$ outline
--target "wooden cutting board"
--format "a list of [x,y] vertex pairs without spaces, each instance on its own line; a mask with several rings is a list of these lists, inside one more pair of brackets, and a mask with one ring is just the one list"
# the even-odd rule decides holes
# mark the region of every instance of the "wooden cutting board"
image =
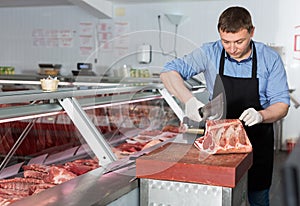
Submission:
[[161,180],[179,181],[184,182],[205,184],[228,187],[234,188],[242,177],[248,170],[251,166],[253,157],[252,153],[234,154],[211,155],[204,159],[199,159],[199,151],[194,145],[178,143],[170,143],[161,147],[146,155],[139,157],[136,161],[136,176],[139,178],[143,178]]

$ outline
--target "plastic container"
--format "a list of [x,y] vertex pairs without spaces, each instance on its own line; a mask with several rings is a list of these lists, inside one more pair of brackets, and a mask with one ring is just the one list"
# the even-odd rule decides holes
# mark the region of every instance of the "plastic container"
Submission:
[[40,80],[41,84],[42,90],[48,92],[56,91],[58,87],[59,80],[55,79],[42,79]]
[[14,67],[8,66],[0,66],[0,75],[11,75],[15,74]]
[[119,75],[122,77],[130,77],[130,73],[131,67],[130,65],[124,64],[123,66],[119,68]]

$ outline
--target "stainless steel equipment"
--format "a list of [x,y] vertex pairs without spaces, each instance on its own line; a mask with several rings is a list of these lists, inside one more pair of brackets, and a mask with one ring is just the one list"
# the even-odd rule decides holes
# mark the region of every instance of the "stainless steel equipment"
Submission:
[[59,75],[60,71],[60,70],[62,66],[61,64],[39,64],[39,69],[38,73],[42,75],[48,75],[55,76]]

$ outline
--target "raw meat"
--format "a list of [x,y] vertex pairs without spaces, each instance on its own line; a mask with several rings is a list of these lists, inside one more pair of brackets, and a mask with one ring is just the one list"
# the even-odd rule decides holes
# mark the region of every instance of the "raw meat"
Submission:
[[10,204],[19,200],[20,199],[22,198],[10,196],[8,197],[0,197],[0,205],[2,206],[6,206]]
[[145,130],[141,132],[140,131],[140,135],[152,136],[156,136],[162,134],[162,131],[160,130]]
[[38,179],[42,179],[45,183],[58,184],[60,184],[64,182],[74,178],[78,176],[62,166],[54,166],[56,165],[49,166],[36,164],[32,164],[30,165],[23,166],[24,172],[24,177],[26,178],[30,177]]
[[33,178],[42,180],[44,176],[48,174],[48,173],[43,172],[35,170],[24,170],[24,174],[23,174],[25,178]]
[[45,165],[37,164],[31,164],[29,165],[24,165],[21,167],[25,170],[23,171],[28,170],[32,170],[41,172],[46,173],[48,173],[49,166]]
[[55,166],[51,166],[48,171],[48,175],[43,177],[44,182],[47,183],[56,184],[60,184],[64,182],[68,181],[76,177],[77,177],[77,175],[73,173],[62,167]]
[[15,177],[17,178],[9,179],[2,179],[0,182],[0,188],[7,189],[11,189],[27,191],[32,184],[39,184],[43,182],[44,181],[32,178],[27,178]]
[[15,177],[17,178],[9,179],[4,179],[0,180],[0,206],[7,205],[20,199],[26,197],[30,195],[30,187],[34,185],[37,185],[43,182],[42,180],[39,180],[31,178],[25,178]]
[[47,189],[55,186],[55,184],[47,183],[40,183],[42,184],[32,185],[30,186],[29,190],[29,194],[31,195],[36,194]]
[[6,189],[0,188],[0,193],[1,197],[5,197],[6,198],[12,196],[16,197],[21,198],[29,196],[29,190],[24,190],[10,189]]
[[145,145],[147,143],[143,143],[137,142],[135,143],[122,143],[122,144],[117,146],[116,148],[121,151],[123,152],[134,153],[142,150],[142,149]]
[[145,145],[142,149],[143,150],[151,147],[162,142],[160,139],[156,139],[152,140]]
[[97,168],[101,166],[99,166],[99,161],[94,159],[79,159],[81,160],[76,160],[72,162],[69,162],[65,163],[64,168],[73,173],[77,175],[81,175]]
[[144,144],[142,143],[146,143],[152,140],[154,137],[148,136],[137,135],[137,136],[131,138],[127,140],[126,141],[126,142],[131,143],[138,142]]
[[206,123],[206,130],[204,136],[201,137],[195,140],[194,145],[201,151],[210,154],[236,153],[247,153],[252,151],[252,146],[250,142],[242,124],[239,119],[224,119],[222,120],[208,120]]
[[23,165],[24,177],[17,177],[10,179],[0,179],[0,206],[8,205],[25,197],[36,194],[54,186],[77,177],[77,175],[83,174],[89,171],[100,167],[99,162],[96,158],[92,159],[82,159],[76,160],[72,162],[68,162],[62,165],[43,165],[37,164]]
[[171,125],[166,125],[162,128],[162,132],[167,132],[180,133],[181,131],[181,130],[179,126]]

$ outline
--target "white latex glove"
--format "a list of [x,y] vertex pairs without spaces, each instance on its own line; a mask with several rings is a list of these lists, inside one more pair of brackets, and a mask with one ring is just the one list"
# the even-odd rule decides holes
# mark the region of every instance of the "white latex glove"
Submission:
[[200,115],[198,110],[205,105],[196,98],[197,97],[192,97],[186,102],[185,107],[185,112],[186,116],[192,120],[199,122],[202,120],[202,119]]
[[250,109],[247,109],[243,112],[239,118],[242,121],[244,121],[246,126],[252,126],[256,124],[261,123],[263,120],[263,118],[261,114],[253,108],[248,108]]

